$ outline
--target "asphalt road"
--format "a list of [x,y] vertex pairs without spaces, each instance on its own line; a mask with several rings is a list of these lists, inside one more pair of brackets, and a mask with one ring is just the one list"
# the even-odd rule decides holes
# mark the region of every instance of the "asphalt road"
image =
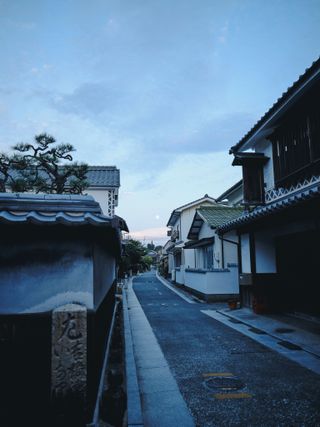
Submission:
[[151,272],[135,278],[133,282],[133,288],[144,311],[197,426],[320,426],[320,376],[302,367],[219,322],[203,314],[200,310],[214,309],[214,304],[190,304],[168,289],[156,278],[155,273]]

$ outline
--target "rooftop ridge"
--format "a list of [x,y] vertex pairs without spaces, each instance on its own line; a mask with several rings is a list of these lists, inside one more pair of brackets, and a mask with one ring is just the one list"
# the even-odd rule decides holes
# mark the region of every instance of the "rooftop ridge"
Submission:
[[253,135],[256,130],[258,130],[259,126],[263,125],[263,122],[267,120],[271,115],[286,99],[288,97],[294,93],[294,91],[298,89],[300,85],[302,86],[308,78],[312,77],[312,73],[320,73],[320,55],[311,65],[310,67],[306,68],[304,73],[300,75],[296,81],[295,80],[291,86],[290,85],[265,113],[252,127],[240,140],[239,142],[230,148],[229,153],[230,155],[236,151],[245,143],[247,139]]

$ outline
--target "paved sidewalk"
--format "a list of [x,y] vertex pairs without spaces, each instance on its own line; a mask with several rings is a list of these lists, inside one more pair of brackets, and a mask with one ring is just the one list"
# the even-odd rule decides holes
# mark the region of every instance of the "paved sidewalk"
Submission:
[[130,281],[126,290],[129,324],[131,335],[139,389],[141,400],[143,425],[140,420],[139,425],[154,427],[171,427],[176,425],[186,427],[194,427],[194,423],[186,404],[180,392],[176,382],[165,359],[155,336],[150,325],[132,288],[132,281]]
[[275,315],[257,315],[249,309],[243,308],[235,310],[226,309],[210,310],[202,310],[203,313],[219,321],[253,339],[318,374],[320,374],[320,334],[315,332],[318,328],[312,327],[302,329],[299,325],[306,326],[306,321],[292,320],[287,316]]
[[[237,310],[233,310],[227,309],[218,311],[232,318],[237,319],[246,324],[252,327],[255,327],[280,340],[285,340],[303,348],[303,350],[308,352],[320,358],[320,324],[318,327],[318,333],[311,332],[311,328],[308,328],[305,321],[300,321],[297,318],[295,322],[288,316],[274,315],[258,315],[254,313],[249,309],[244,308]],[[305,325],[305,328],[300,327]]]

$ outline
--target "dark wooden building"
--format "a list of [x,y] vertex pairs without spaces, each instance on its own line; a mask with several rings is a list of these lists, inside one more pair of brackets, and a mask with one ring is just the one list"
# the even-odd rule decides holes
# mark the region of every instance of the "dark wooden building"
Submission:
[[233,165],[242,165],[243,175],[243,201],[247,212],[240,218],[223,225],[219,230],[220,235],[233,234],[238,236],[240,269],[240,290],[243,305],[252,307],[257,311],[283,310],[320,316],[320,306],[317,299],[320,274],[318,261],[320,249],[320,86],[320,59],[318,59],[276,102],[244,137],[230,151],[234,156]]

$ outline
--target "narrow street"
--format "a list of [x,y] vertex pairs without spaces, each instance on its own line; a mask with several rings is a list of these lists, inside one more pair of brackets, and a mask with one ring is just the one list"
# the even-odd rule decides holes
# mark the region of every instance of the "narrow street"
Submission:
[[133,279],[133,289],[153,331],[174,378],[194,420],[195,425],[200,427],[211,426],[320,426],[320,376],[260,344],[205,314],[201,310],[213,310],[222,306],[222,304],[189,303],[161,283],[156,277],[155,272],[149,272]]

